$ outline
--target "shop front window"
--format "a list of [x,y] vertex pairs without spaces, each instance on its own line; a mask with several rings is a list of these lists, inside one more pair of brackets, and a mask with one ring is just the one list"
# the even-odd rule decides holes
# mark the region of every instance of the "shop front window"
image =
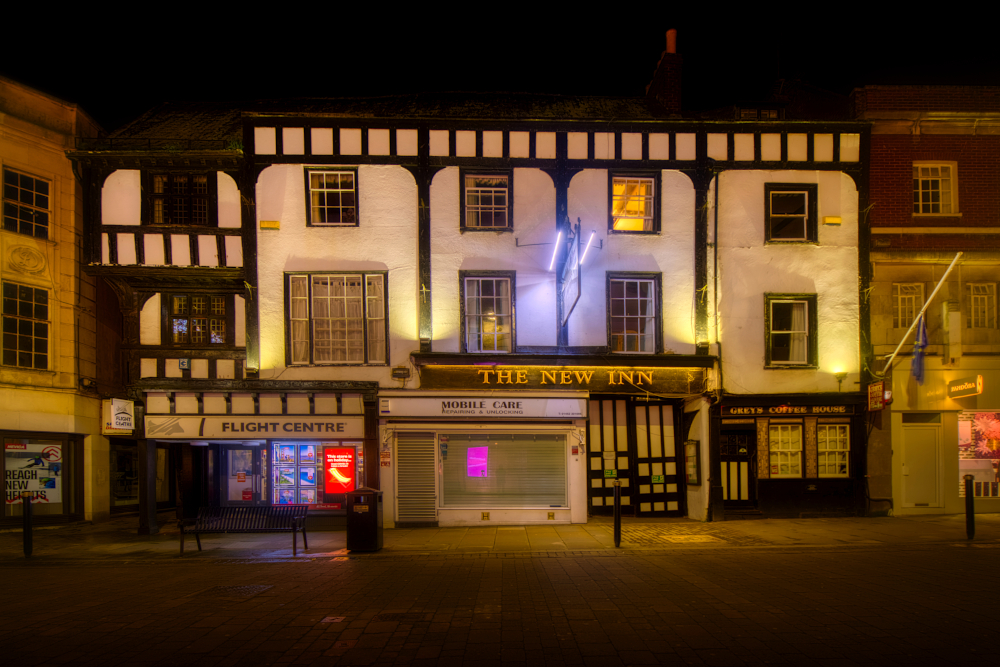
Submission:
[[506,433],[449,433],[438,435],[441,461],[441,506],[447,508],[567,508],[566,436],[560,434]]
[[316,505],[318,509],[343,509],[345,500],[343,495],[364,484],[360,481],[362,471],[360,443],[328,443],[274,442],[273,447],[273,505],[296,504]]
[[958,427],[959,487],[959,497],[965,497],[964,475],[973,475],[973,497],[1000,497],[1000,412],[964,412],[959,414]]
[[139,478],[138,451],[137,447],[117,444],[112,444],[111,453],[111,497],[112,507],[137,505],[139,501]]

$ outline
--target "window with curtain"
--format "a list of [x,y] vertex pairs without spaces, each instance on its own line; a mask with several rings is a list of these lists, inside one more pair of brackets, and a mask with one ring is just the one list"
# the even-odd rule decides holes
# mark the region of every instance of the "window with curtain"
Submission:
[[656,337],[658,317],[656,280],[650,279],[614,278],[609,278],[609,312],[610,348],[612,352],[627,353],[644,353],[651,354],[656,352]]
[[486,353],[499,352],[511,352],[513,345],[513,315],[511,293],[511,277],[483,277],[465,277],[463,281],[466,352]]
[[807,314],[808,304],[804,302],[788,301],[772,301],[771,306],[771,359],[773,363],[804,364],[808,362],[808,333]]
[[967,328],[996,328],[995,313],[995,283],[969,283],[967,287]]
[[846,477],[850,474],[848,466],[850,445],[849,438],[849,424],[818,424],[817,429],[818,455],[818,476],[823,477]]
[[951,215],[957,213],[958,208],[954,197],[957,191],[955,173],[957,169],[955,163],[949,164],[913,164],[913,214],[922,215]]
[[386,364],[386,317],[385,276],[381,274],[311,274],[288,276],[289,335],[289,355],[291,364]]
[[922,283],[893,283],[892,288],[893,314],[893,328],[909,327],[923,306],[923,295],[924,287]]
[[769,428],[769,450],[770,474],[771,478],[792,477],[797,478],[802,476],[803,429],[801,424],[771,424]]

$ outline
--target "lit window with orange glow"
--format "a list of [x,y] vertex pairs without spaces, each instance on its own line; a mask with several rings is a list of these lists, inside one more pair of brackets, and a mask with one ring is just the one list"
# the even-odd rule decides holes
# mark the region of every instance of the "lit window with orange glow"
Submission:
[[613,176],[611,191],[611,230],[621,232],[657,232],[655,210],[655,178],[635,176]]

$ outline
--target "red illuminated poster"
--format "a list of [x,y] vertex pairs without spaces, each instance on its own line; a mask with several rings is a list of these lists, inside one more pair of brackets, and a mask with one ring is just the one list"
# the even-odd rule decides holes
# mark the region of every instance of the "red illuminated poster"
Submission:
[[355,489],[355,448],[325,448],[324,453],[325,485],[325,494],[338,494],[350,492]]

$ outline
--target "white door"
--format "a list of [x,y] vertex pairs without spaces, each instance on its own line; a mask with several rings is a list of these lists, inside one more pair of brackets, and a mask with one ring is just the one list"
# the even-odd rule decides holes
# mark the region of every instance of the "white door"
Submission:
[[940,479],[939,427],[917,427],[903,426],[902,478],[903,507],[941,507]]

